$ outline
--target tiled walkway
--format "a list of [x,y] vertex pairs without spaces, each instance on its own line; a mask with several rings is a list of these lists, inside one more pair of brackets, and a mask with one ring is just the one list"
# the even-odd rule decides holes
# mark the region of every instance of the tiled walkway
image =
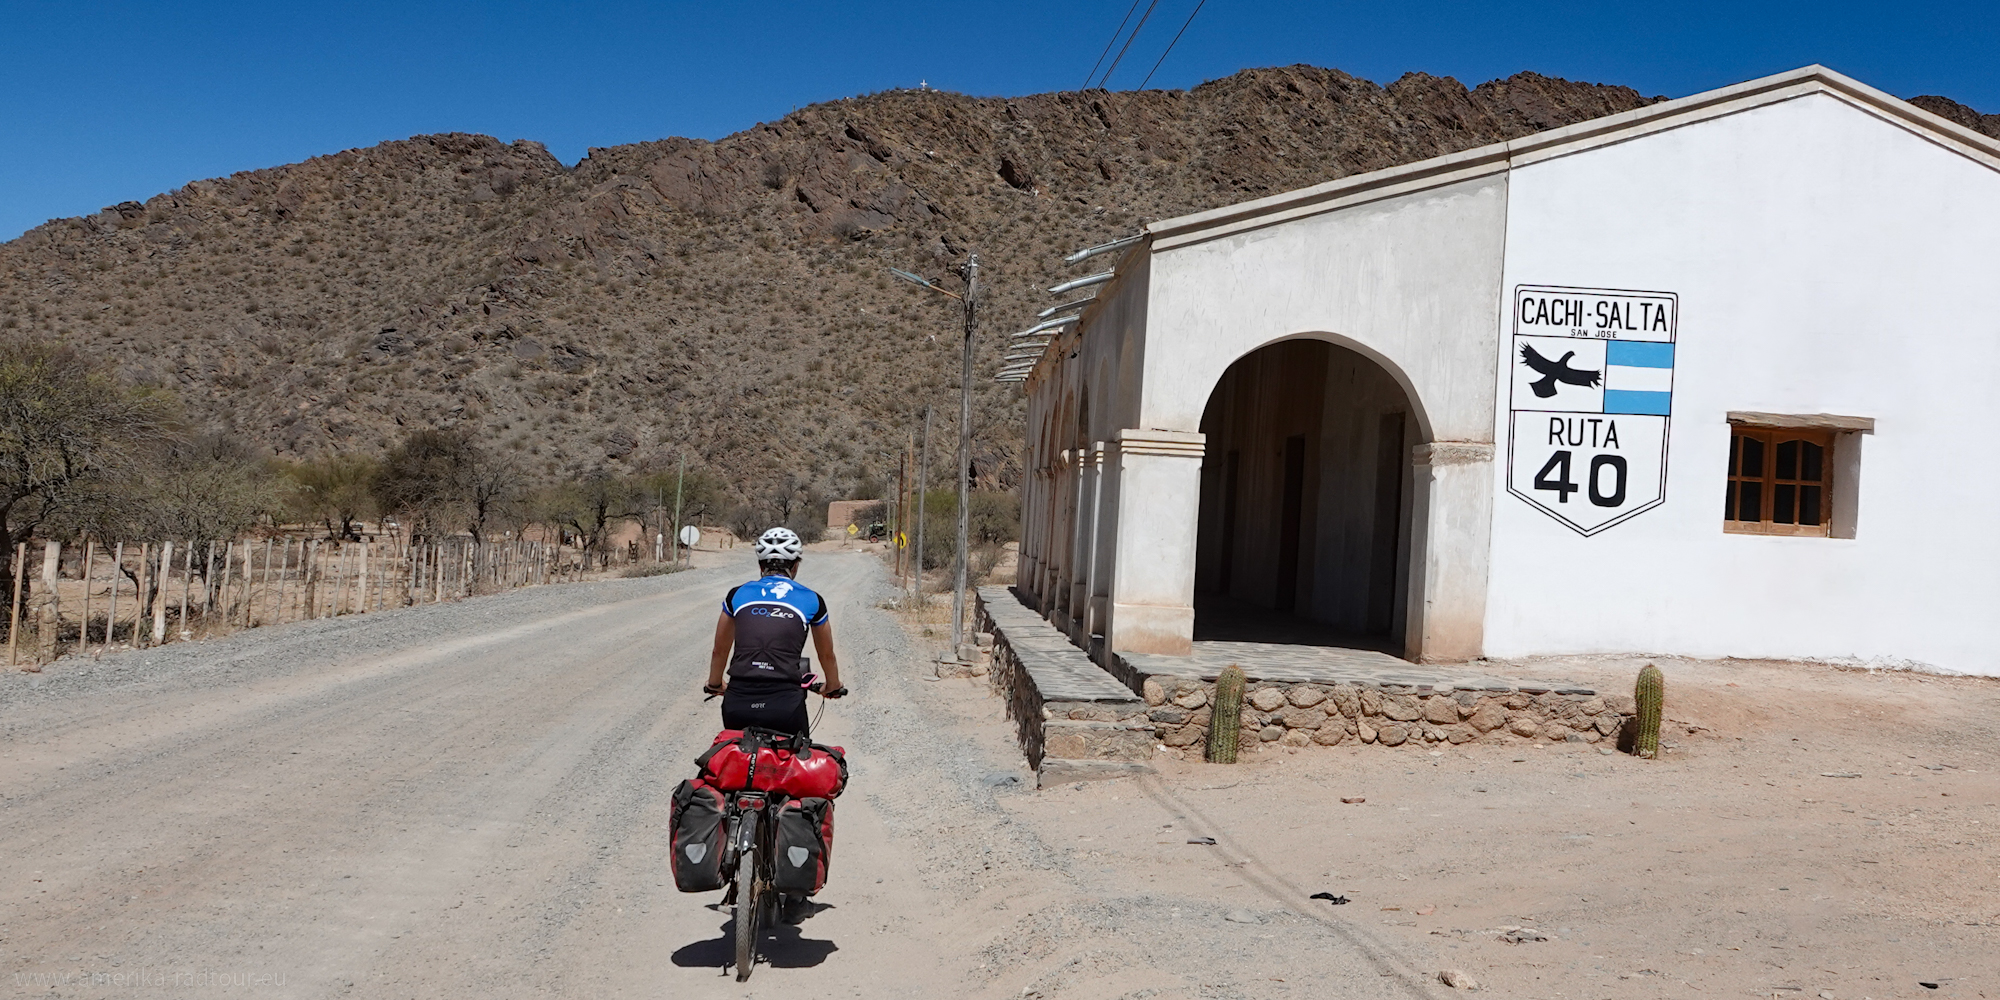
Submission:
[[981,587],[977,593],[986,613],[1004,633],[1004,639],[1029,675],[1043,702],[1135,702],[1135,693],[1096,665],[1061,632],[1019,601],[1010,587]]
[[[1258,634],[1251,626],[1264,625],[1276,635],[1308,642],[1256,642],[1233,639],[1196,639],[1189,657],[1119,652],[1114,668],[1137,688],[1145,676],[1196,677],[1212,681],[1230,664],[1241,666],[1250,680],[1278,683],[1348,683],[1378,687],[1593,695],[1593,690],[1569,681],[1504,678],[1480,673],[1471,665],[1419,665],[1376,649],[1320,644],[1340,638],[1324,627],[1253,608],[1211,609],[1210,620],[1234,624],[1204,634]],[[979,590],[980,599],[1048,701],[1120,701],[1132,699],[1134,691],[1110,672],[1097,666],[1060,631],[1023,603],[1010,587],[987,587]]]
[[1566,681],[1532,681],[1483,675],[1468,667],[1420,665],[1377,651],[1334,647],[1247,642],[1197,640],[1189,657],[1133,653],[1117,654],[1129,670],[1137,674],[1188,677],[1214,680],[1227,665],[1239,665],[1250,680],[1289,683],[1338,683],[1439,690],[1448,689],[1505,692],[1593,694],[1590,689]]

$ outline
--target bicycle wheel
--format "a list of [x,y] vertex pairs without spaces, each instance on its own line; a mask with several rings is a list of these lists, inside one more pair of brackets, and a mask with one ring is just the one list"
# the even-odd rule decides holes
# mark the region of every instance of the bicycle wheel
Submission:
[[736,979],[740,982],[747,980],[753,970],[759,926],[764,914],[766,894],[757,883],[756,854],[754,848],[741,851],[737,875],[737,892],[735,914]]

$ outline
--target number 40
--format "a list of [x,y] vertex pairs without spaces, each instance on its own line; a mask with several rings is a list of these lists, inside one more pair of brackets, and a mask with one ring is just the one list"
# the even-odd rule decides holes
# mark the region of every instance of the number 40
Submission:
[[[1612,454],[1599,454],[1592,458],[1587,479],[1589,500],[1595,505],[1602,507],[1618,507],[1626,500],[1628,466],[1623,456]],[[1532,483],[1535,489],[1553,491],[1557,493],[1559,503],[1567,503],[1570,495],[1582,488],[1571,482],[1573,453],[1568,450],[1555,451],[1536,475]],[[1612,471],[1613,487],[1608,493],[1600,489],[1605,468]]]

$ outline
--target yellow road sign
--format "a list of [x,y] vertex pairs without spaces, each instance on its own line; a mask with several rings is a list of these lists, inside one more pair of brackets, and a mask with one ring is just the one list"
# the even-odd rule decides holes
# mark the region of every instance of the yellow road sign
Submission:
[[857,526],[853,524],[849,524],[846,529],[847,533],[851,536],[859,534],[859,530]]

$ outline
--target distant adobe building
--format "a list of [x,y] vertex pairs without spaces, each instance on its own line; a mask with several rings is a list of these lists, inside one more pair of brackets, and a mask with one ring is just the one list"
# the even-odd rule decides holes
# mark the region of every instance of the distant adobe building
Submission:
[[1117,262],[1114,276],[1027,376],[1030,454],[1018,588],[1054,621],[1115,651],[1185,654],[1207,619],[1278,626],[1297,619],[1424,660],[1599,652],[1840,659],[2000,674],[2000,537],[1978,527],[2000,507],[2000,468],[1975,443],[2000,421],[2000,144],[1819,66],[1536,135],[1155,224]]

